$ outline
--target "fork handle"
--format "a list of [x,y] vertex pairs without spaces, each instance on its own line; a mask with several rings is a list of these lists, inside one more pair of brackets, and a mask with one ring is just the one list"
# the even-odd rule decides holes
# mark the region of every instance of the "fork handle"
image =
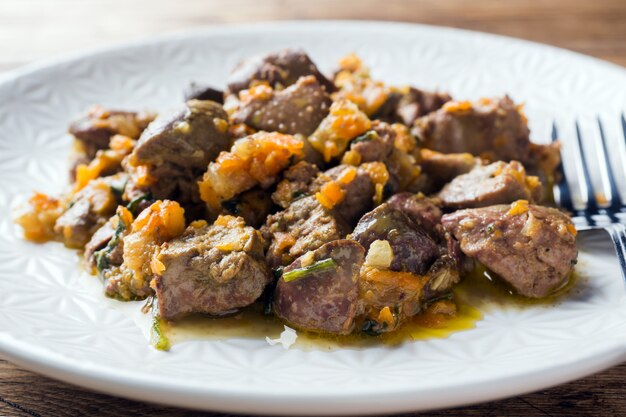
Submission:
[[614,223],[606,226],[604,228],[610,235],[614,245],[616,251],[622,274],[623,279],[626,283],[626,226],[618,223]]

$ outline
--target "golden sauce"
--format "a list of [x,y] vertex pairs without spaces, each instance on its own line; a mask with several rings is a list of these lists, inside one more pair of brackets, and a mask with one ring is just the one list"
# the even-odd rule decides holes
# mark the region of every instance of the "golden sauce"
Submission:
[[[414,317],[394,332],[386,333],[379,336],[370,336],[360,333],[345,336],[313,333],[304,331],[297,331],[298,338],[291,349],[310,350],[358,349],[374,346],[396,345],[409,341],[447,338],[454,333],[474,328],[483,317],[483,313],[496,309],[513,308],[517,309],[540,306],[555,306],[563,297],[583,285],[579,275],[574,274],[567,284],[553,295],[542,299],[531,299],[514,294],[505,284],[496,279],[480,265],[454,289],[454,299],[457,306],[456,316],[446,316],[426,313]],[[200,315],[194,315],[173,323],[161,322],[161,330],[171,344],[194,340],[254,339],[259,340],[278,339],[285,326],[277,317],[263,315],[261,305],[255,304],[230,317],[216,318]]]
[[518,309],[536,306],[553,307],[566,297],[577,291],[581,291],[586,284],[584,279],[575,271],[565,285],[549,296],[542,298],[529,298],[517,294],[503,281],[494,274],[481,265],[477,265],[473,271],[464,277],[461,283],[455,287],[454,292],[456,301],[474,306],[484,313],[498,309]]
[[[453,333],[474,328],[476,323],[482,318],[481,311],[467,304],[457,303],[457,314],[453,317],[444,319],[440,317],[430,320],[422,315],[414,317],[397,330],[377,336],[371,336],[361,333],[356,333],[344,336],[340,335],[322,334],[297,330],[298,337],[292,348],[304,350],[313,350],[358,349],[366,347],[381,345],[397,345],[410,340],[424,340],[436,338],[445,338]],[[264,316],[259,306],[253,306],[230,317],[220,318],[214,318],[198,315],[191,316],[174,323],[161,323],[161,329],[171,344],[194,340],[255,339],[264,341],[266,336],[272,339],[279,338],[281,333],[284,329],[284,323],[274,316]]]

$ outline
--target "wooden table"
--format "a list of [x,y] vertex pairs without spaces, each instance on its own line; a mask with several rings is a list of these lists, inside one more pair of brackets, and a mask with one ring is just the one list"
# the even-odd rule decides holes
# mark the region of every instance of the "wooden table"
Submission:
[[[145,0],[1,0],[0,5],[0,72],[61,53],[128,40],[179,29],[223,23],[292,19],[329,19],[334,18],[408,21],[465,28],[513,36],[551,44],[591,55],[626,66],[626,0],[547,0],[539,1],[517,0],[406,0],[347,0],[313,0],[306,2],[282,0],[179,1]],[[37,375],[0,360],[0,415],[32,416],[97,415],[176,416],[209,415],[126,400],[95,393]],[[444,416],[626,416],[626,364],[593,376],[549,390],[497,402],[425,414]]]

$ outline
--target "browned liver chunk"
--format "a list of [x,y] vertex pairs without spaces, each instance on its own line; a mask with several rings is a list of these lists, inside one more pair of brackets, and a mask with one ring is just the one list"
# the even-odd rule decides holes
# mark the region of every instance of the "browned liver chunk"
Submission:
[[577,252],[575,240],[575,229],[569,217],[557,209],[526,204],[522,201],[507,205],[499,205],[475,209],[462,210],[442,216],[443,227],[452,233],[460,243],[462,251],[468,256],[475,258],[513,287],[521,295],[538,298],[548,296],[566,283],[577,258]]
[[320,123],[327,116],[331,103],[331,99],[319,82],[313,76],[301,77],[295,84],[283,90],[273,91],[270,95],[252,98],[242,102],[241,106],[232,116],[234,123],[244,123],[257,130],[274,131],[289,134],[301,134],[307,136],[314,132]]
[[237,65],[228,78],[228,91],[231,93],[237,93],[242,90],[249,88],[254,81],[264,81],[268,83],[273,87],[281,86],[286,87],[294,83],[302,76],[312,75],[317,79],[320,84],[324,86],[329,93],[335,90],[334,84],[325,77],[311,60],[307,54],[299,50],[294,50],[286,49],[275,53],[271,53],[266,55],[254,57],[241,62]]
[[197,227],[189,226],[183,235],[163,245],[157,259],[166,267],[155,279],[160,317],[167,319],[176,319],[192,313],[223,314],[251,304],[258,298],[271,279],[271,275],[263,257],[263,241],[259,232],[245,225],[243,219],[230,216],[219,217],[214,225]]
[[509,96],[498,99],[485,99],[474,102],[449,102],[440,109],[421,118],[416,121],[414,132],[421,142],[423,147],[444,153],[470,153],[477,156],[482,156],[491,161],[502,160],[506,161],[517,160],[526,163],[531,157],[529,131],[525,117],[520,112]]
[[[278,280],[274,297],[274,310],[278,316],[297,328],[312,331],[340,334],[347,334],[352,331],[357,308],[358,282],[359,271],[364,258],[364,248],[352,240],[337,240],[325,244],[318,249],[302,256],[284,269],[283,276]],[[292,281],[286,282],[284,277],[290,277],[295,276]]]
[[534,202],[542,197],[542,188],[539,179],[533,176],[527,176],[524,168],[517,160],[509,163],[499,161],[486,166],[478,166],[468,173],[457,177],[444,187],[438,195],[445,207],[458,209],[463,208],[474,208],[500,204],[507,204],[520,199],[528,200]]

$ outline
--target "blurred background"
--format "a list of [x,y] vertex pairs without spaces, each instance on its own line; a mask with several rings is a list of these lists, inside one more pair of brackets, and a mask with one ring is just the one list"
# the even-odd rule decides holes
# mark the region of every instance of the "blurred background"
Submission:
[[457,27],[507,35],[555,45],[598,57],[626,66],[626,0],[383,0],[225,0],[0,0],[0,73],[37,60],[60,54],[153,35],[216,24],[230,24],[269,20],[306,19],[350,19],[391,20]]

